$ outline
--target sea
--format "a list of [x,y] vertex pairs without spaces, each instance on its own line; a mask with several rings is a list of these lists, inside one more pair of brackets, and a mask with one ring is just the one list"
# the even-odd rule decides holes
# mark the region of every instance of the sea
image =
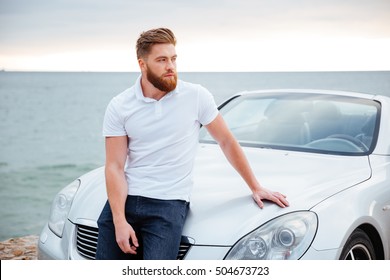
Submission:
[[[31,235],[38,235],[48,219],[52,200],[58,191],[79,176],[104,164],[104,140],[101,133],[103,116],[108,103],[113,97],[132,85],[140,73],[64,72],[16,72],[0,71],[0,241],[10,238]],[[367,72],[359,71],[355,72],[217,72],[189,72],[179,73],[179,79],[203,85],[210,90],[218,104],[238,92],[248,90],[286,88],[332,89],[390,96],[390,71],[373,71]]]

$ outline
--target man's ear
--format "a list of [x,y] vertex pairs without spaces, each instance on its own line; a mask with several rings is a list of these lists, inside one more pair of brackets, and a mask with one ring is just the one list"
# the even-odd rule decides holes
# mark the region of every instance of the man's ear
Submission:
[[144,59],[143,58],[139,58],[138,61],[139,66],[141,71],[147,70],[146,69],[146,63]]

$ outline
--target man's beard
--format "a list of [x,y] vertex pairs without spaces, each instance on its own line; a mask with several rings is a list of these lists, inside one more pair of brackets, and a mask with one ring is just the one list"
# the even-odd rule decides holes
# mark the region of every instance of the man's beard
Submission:
[[[158,76],[153,73],[150,68],[151,67],[147,67],[147,80],[155,87],[161,91],[165,92],[169,92],[174,90],[176,88],[177,82],[177,74],[171,71],[168,72],[163,74],[162,76]],[[166,77],[164,79],[164,75],[174,73],[174,76]]]

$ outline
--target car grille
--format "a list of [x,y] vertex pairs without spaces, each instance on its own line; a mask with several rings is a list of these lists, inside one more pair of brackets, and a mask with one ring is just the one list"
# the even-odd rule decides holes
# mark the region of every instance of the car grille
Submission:
[[96,253],[97,244],[98,236],[98,228],[91,227],[83,225],[77,225],[77,239],[76,244],[78,253],[84,257],[88,259],[95,259]]
[[[77,234],[76,242],[77,252],[82,256],[87,259],[95,259],[96,255],[97,244],[98,236],[98,228],[78,224],[76,228]],[[177,257],[177,260],[183,260],[193,243],[189,238],[182,236],[181,242],[179,250]]]

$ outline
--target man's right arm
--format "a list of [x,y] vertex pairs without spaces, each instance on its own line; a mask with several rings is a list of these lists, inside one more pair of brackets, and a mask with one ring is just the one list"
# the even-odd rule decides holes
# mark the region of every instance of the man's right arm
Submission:
[[125,217],[125,204],[128,193],[128,189],[124,171],[124,167],[127,156],[128,136],[118,136],[116,137],[106,137],[105,143],[106,147],[106,157],[105,174],[108,199],[113,216],[113,220],[115,228],[116,241],[123,252],[127,253],[136,254],[136,247],[138,247],[138,241],[134,231],[130,224],[127,221]]

